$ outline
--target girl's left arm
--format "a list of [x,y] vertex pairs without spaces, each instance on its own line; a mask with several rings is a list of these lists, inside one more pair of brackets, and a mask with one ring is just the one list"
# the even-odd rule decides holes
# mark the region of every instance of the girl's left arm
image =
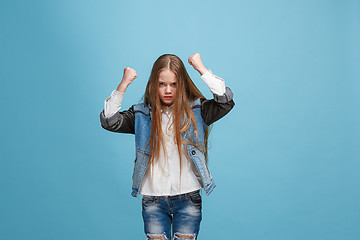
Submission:
[[211,124],[223,117],[233,108],[235,104],[233,100],[233,94],[230,88],[225,86],[225,83],[223,79],[216,76],[212,73],[210,69],[205,73],[201,77],[207,85],[213,94],[213,99],[208,100],[206,99],[201,99],[201,114],[205,124],[209,126]]
[[233,94],[230,88],[226,86],[226,92],[222,95],[218,95],[214,93],[213,94],[214,98],[209,100],[205,99],[201,99],[201,114],[205,124],[208,126],[225,116],[234,106],[235,104],[233,100]]
[[216,76],[212,73],[210,69],[207,69],[201,61],[200,54],[197,53],[191,56],[190,56],[188,60],[189,64],[193,66],[195,70],[196,70],[200,73],[202,80],[206,83],[210,90],[213,94],[214,98],[210,100],[205,99],[201,99],[201,114],[205,124],[209,126],[211,124],[223,117],[233,108],[235,104],[233,100],[233,94],[230,88],[225,86],[225,83],[223,79]]

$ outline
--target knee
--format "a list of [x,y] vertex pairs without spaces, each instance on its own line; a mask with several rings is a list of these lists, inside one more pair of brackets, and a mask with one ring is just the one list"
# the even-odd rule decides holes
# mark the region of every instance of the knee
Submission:
[[168,239],[165,234],[147,234],[147,239]]
[[184,239],[193,239],[195,240],[196,238],[196,234],[189,234],[175,233],[174,236],[174,240],[177,239],[179,240]]

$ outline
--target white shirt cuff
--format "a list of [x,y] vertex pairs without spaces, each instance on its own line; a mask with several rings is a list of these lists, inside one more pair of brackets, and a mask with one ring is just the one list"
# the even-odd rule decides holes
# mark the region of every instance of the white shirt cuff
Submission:
[[210,69],[203,74],[202,76],[201,74],[201,79],[206,83],[210,90],[213,94],[222,95],[225,93],[226,89],[224,79],[218,77],[212,73]]
[[106,118],[113,116],[116,112],[120,110],[121,106],[121,103],[124,96],[124,93],[122,93],[116,90],[113,90],[111,94],[108,98],[105,99],[104,106],[104,114]]

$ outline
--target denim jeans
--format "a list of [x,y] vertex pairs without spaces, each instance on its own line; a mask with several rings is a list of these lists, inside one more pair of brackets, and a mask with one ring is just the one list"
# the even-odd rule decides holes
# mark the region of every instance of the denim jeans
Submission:
[[144,195],[142,199],[142,214],[144,222],[144,229],[147,239],[157,238],[158,239],[197,239],[198,234],[202,217],[202,199],[199,190],[179,195],[169,196],[152,196]]

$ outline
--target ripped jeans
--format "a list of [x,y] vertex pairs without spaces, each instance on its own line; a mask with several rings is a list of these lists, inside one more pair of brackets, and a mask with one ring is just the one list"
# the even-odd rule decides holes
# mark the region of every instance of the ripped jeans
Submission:
[[142,199],[142,214],[144,222],[144,229],[147,239],[197,239],[198,234],[202,217],[202,199],[199,190],[179,195],[169,196],[152,196],[144,195]]

